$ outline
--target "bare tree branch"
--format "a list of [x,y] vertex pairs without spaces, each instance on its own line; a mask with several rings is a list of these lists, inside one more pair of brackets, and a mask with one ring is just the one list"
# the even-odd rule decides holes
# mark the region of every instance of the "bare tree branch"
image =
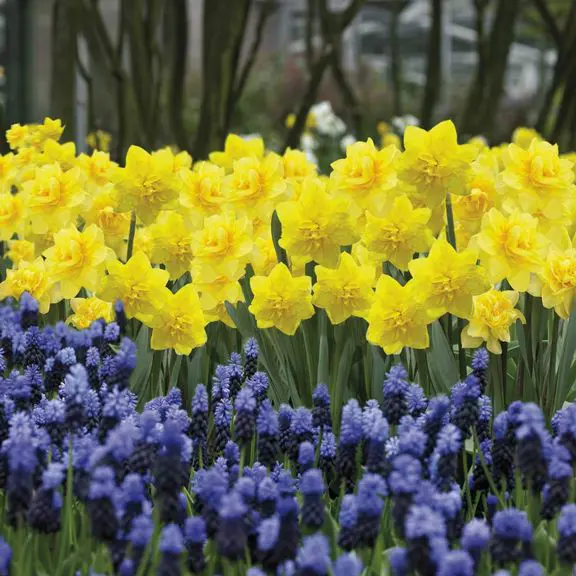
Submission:
[[533,2],[547,28],[548,32],[560,51],[562,49],[564,40],[560,29],[545,0],[533,0]]

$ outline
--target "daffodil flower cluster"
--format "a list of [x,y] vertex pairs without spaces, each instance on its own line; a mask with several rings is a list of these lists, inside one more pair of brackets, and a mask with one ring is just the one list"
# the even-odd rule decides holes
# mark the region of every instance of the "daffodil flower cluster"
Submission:
[[[480,137],[459,145],[454,123],[445,120],[428,131],[411,124],[405,127],[402,144],[396,137],[380,148],[371,140],[349,144],[344,158],[334,161],[329,175],[322,175],[303,151],[289,149],[282,155],[266,150],[262,139],[228,135],[223,150],[211,153],[208,161],[193,162],[189,154],[165,148],[151,153],[132,145],[121,167],[103,150],[77,155],[74,143],[58,143],[63,129],[60,121],[47,119],[41,125],[13,125],[6,134],[13,152],[0,157],[0,237],[10,266],[0,287],[0,297],[18,297],[26,291],[38,300],[42,313],[63,299],[70,300],[70,322],[82,329],[98,318],[111,319],[113,301],[123,300],[128,318],[136,318],[152,330],[151,347],[186,354],[206,342],[205,325],[216,320],[234,326],[228,307],[245,301],[259,328],[274,328],[291,335],[320,308],[335,325],[357,316],[367,322],[367,340],[393,355],[407,347],[421,349],[429,347],[429,325],[447,313],[465,321],[461,344],[475,347],[485,342],[490,351],[499,354],[514,322],[525,318],[517,306],[521,292],[541,298],[544,306],[566,319],[573,311],[576,282],[574,163],[534,132],[518,130],[512,143],[491,148]],[[382,137],[390,133],[387,126],[378,126]]]

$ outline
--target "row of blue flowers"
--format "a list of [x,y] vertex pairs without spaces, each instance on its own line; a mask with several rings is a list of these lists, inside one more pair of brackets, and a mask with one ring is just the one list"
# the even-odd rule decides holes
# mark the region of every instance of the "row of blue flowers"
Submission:
[[319,383],[311,407],[273,406],[268,397],[269,377],[259,369],[257,344],[252,340],[225,365],[217,366],[210,388],[198,383],[190,406],[184,406],[178,388],[143,404],[128,388],[137,361],[134,343],[125,336],[126,319],[119,303],[114,323],[97,322],[82,332],[63,324],[41,327],[37,303],[25,294],[18,305],[8,303],[0,308],[0,506],[1,521],[0,575],[110,574],[133,575],[224,574],[326,576],[358,576],[362,574],[442,576],[571,574],[576,560],[576,405],[568,406],[554,416],[549,431],[539,406],[517,402],[493,418],[491,400],[486,396],[488,355],[481,349],[475,354],[468,378],[454,386],[449,397],[426,398],[421,388],[409,382],[402,366],[392,367],[383,384],[383,404],[371,399],[364,407],[352,398],[335,419],[327,387]]

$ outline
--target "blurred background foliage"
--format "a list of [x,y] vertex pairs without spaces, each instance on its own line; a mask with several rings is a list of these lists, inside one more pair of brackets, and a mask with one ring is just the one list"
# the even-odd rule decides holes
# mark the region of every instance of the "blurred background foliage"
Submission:
[[[168,144],[190,151],[196,159],[205,158],[210,150],[221,149],[226,133],[261,134],[272,149],[298,146],[311,106],[327,99],[357,139],[377,135],[377,123],[405,114],[415,115],[425,127],[447,117],[456,119],[460,132],[468,137],[483,133],[493,144],[508,138],[517,125],[533,126],[564,149],[576,149],[576,0],[0,0],[0,131],[11,123],[39,121],[45,115],[62,118],[66,125],[65,137],[85,149],[87,135],[101,129],[112,135],[111,154],[122,158],[128,145],[135,142],[153,149]],[[292,112],[295,116],[287,127],[286,117]]]

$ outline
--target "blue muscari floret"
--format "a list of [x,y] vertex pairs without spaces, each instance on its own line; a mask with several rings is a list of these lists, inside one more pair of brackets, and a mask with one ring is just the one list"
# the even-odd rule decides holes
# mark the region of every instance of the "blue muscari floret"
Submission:
[[504,539],[519,540],[525,542],[532,540],[532,526],[528,519],[526,512],[512,508],[508,508],[497,512],[494,517],[493,524],[493,532],[495,537]]
[[138,398],[134,393],[127,389],[123,389],[121,390],[115,387],[108,391],[103,401],[102,412],[103,416],[113,418],[119,420],[119,421],[135,414]]
[[303,472],[310,469],[314,466],[315,458],[315,450],[313,445],[309,442],[305,441],[300,444],[298,452],[298,461],[299,469]]
[[32,412],[32,417],[35,423],[39,426],[48,426],[52,424],[64,424],[65,408],[64,403],[59,399],[55,399],[49,400],[44,397],[36,407],[35,406]]
[[460,430],[454,424],[446,424],[438,434],[436,448],[439,454],[443,456],[457,454],[460,450],[462,446],[462,438]]
[[259,435],[266,436],[276,436],[279,432],[279,420],[277,412],[273,408],[269,400],[265,399],[261,406],[257,418],[257,431]]
[[318,469],[310,469],[302,475],[300,486],[300,491],[304,496],[315,495],[320,495],[325,491],[325,486],[322,474]]
[[407,549],[402,547],[394,547],[389,550],[388,555],[392,576],[408,576],[410,569],[410,564]]
[[364,438],[367,440],[379,442],[383,442],[388,438],[389,430],[388,423],[384,417],[378,403],[367,403],[362,414],[362,429]]
[[390,489],[393,494],[409,494],[417,492],[422,479],[422,466],[419,460],[407,454],[403,454],[395,457],[393,461],[392,469],[388,481]]
[[121,486],[121,499],[124,504],[131,502],[142,502],[146,499],[145,487],[143,479],[139,474],[131,473],[126,476]]
[[296,562],[301,572],[313,576],[324,576],[328,574],[331,566],[330,553],[330,549],[328,541],[324,535],[320,534],[315,535],[304,538],[302,546],[298,552]]
[[46,490],[53,490],[57,488],[62,485],[65,476],[66,470],[65,466],[61,463],[55,462],[51,462],[44,471],[42,475],[42,488]]
[[278,474],[277,481],[278,491],[280,496],[283,497],[293,496],[296,492],[295,481],[293,477],[289,471],[282,469]]
[[203,384],[197,384],[192,401],[191,408],[192,415],[194,416],[198,414],[208,414],[208,394],[206,388]]
[[478,555],[487,548],[490,540],[490,528],[486,521],[480,519],[474,518],[464,526],[461,538],[461,546],[474,556]]
[[192,454],[192,444],[190,439],[183,433],[180,425],[177,421],[171,420],[167,420],[164,424],[164,428],[160,438],[160,448],[159,455],[166,455],[179,454],[182,462],[190,462]]
[[342,417],[340,435],[340,444],[347,446],[355,446],[362,440],[362,426],[363,416],[362,411],[356,399],[350,399],[345,405],[342,410]]
[[402,365],[394,365],[389,371],[383,385],[384,395],[392,394],[393,395],[407,395],[409,388],[409,384],[407,381],[407,373],[405,369]]
[[233,441],[229,441],[226,445],[224,451],[224,456],[229,466],[239,463],[240,455],[240,450],[237,444]]
[[263,372],[257,372],[246,381],[246,386],[251,389],[254,395],[257,400],[261,400],[265,398],[269,387],[269,380],[267,374]]
[[140,432],[134,420],[131,418],[125,420],[119,424],[112,430],[108,434],[106,441],[106,449],[116,462],[121,463],[128,459],[134,450],[135,444],[139,438]]
[[140,432],[140,440],[146,443],[150,443],[155,444],[159,442],[160,436],[162,429],[160,422],[160,417],[158,413],[152,410],[145,410],[139,415],[138,419]]
[[526,403],[521,406],[517,414],[516,420],[518,425],[516,432],[517,440],[522,440],[535,431],[540,431],[545,429],[545,420],[541,409],[535,403]]
[[474,352],[472,360],[471,365],[474,371],[487,370],[489,362],[489,355],[487,350],[483,347],[478,349]]
[[280,529],[280,520],[279,515],[275,514],[265,519],[260,524],[257,530],[258,534],[257,543],[259,552],[269,552],[277,545]]
[[241,496],[243,501],[247,506],[251,506],[254,502],[256,497],[256,483],[254,479],[246,475],[244,475],[238,479],[234,486],[234,490]]
[[503,440],[505,437],[509,427],[510,423],[510,418],[508,412],[502,412],[494,418],[493,427],[494,437],[499,440]]
[[175,524],[169,524],[163,528],[160,539],[159,549],[163,554],[180,555],[184,550],[184,540],[180,528]]
[[22,328],[25,329],[33,325],[37,325],[38,323],[39,305],[36,299],[27,292],[23,292],[20,297],[19,302],[19,309],[21,320]]
[[311,411],[304,407],[296,408],[293,413],[290,428],[291,432],[298,438],[305,438],[313,434],[312,415]]
[[46,447],[49,441],[44,436],[41,430],[37,429],[29,415],[23,412],[18,412],[11,417],[8,437],[2,445],[2,452],[7,455],[10,474],[18,475],[22,474],[27,476],[33,473],[38,463],[37,453],[37,449]]
[[428,405],[428,400],[425,395],[423,390],[420,385],[414,384],[410,384],[407,396],[407,402],[408,410],[411,415],[417,415],[424,412]]
[[235,408],[237,412],[253,413],[256,408],[256,400],[252,391],[248,388],[243,388],[238,394],[235,401]]
[[116,493],[115,476],[114,471],[109,466],[98,466],[92,473],[92,478],[89,491],[89,500],[98,500],[103,498],[108,499],[112,499]]
[[363,570],[363,565],[361,560],[353,553],[349,553],[340,555],[334,564],[333,572],[334,576],[360,576]]
[[319,383],[316,387],[313,393],[313,424],[315,428],[325,427],[329,428],[332,424],[330,404],[330,394],[328,388],[325,384]]
[[320,457],[325,460],[331,460],[335,458],[336,454],[336,438],[334,434],[330,431],[325,431],[323,434],[320,449]]
[[260,568],[256,567],[253,567],[247,570],[246,576],[266,576],[266,575]]
[[451,550],[445,554],[441,561],[440,567],[437,572],[438,576],[473,576],[475,570],[473,560],[467,552],[463,550]]
[[346,494],[343,498],[339,513],[339,523],[341,528],[352,529],[356,527],[358,516],[358,504],[357,497],[352,494]]
[[129,558],[124,558],[121,563],[118,569],[118,576],[133,576],[136,572],[135,564],[133,560]]
[[12,556],[12,550],[9,544],[0,536],[0,576],[9,576],[10,572]]
[[440,514],[428,506],[424,505],[411,506],[405,520],[405,532],[407,540],[416,540],[420,538],[426,538],[429,540],[436,538],[444,538],[446,534],[446,527],[444,519]]
[[286,404],[281,404],[279,411],[279,423],[281,428],[290,428],[290,427],[294,412],[294,409],[290,406]]
[[224,398],[216,403],[214,410],[214,419],[216,427],[224,428],[229,427],[231,423],[232,415],[232,405],[230,399]]
[[365,473],[358,484],[357,503],[358,512],[362,515],[379,516],[383,510],[384,504],[384,498],[387,494],[387,488],[386,483],[380,475],[376,474]]
[[56,354],[56,358],[65,366],[70,367],[77,363],[75,351],[72,347],[66,347],[61,350]]
[[210,469],[198,479],[198,481],[194,487],[194,491],[204,505],[214,510],[218,510],[222,497],[228,492],[228,479],[225,477],[215,469]]
[[535,560],[526,560],[520,564],[518,571],[518,576],[544,576],[545,572],[543,567],[540,563]]
[[417,458],[421,458],[423,455],[426,448],[427,436],[424,432],[415,427],[412,427],[398,437],[398,447],[399,453],[408,454]]
[[230,398],[230,370],[229,366],[223,365],[217,365],[212,380],[212,393],[213,401],[216,402],[224,398]]
[[207,539],[206,526],[205,520],[199,516],[191,516],[186,519],[184,526],[184,538],[187,543],[198,545],[201,545],[205,543]]
[[482,422],[489,422],[492,417],[492,401],[489,396],[485,395],[481,395],[479,399],[479,420]]
[[570,504],[566,504],[562,509],[559,516],[557,524],[558,533],[564,538],[576,537],[576,504],[572,503]]

